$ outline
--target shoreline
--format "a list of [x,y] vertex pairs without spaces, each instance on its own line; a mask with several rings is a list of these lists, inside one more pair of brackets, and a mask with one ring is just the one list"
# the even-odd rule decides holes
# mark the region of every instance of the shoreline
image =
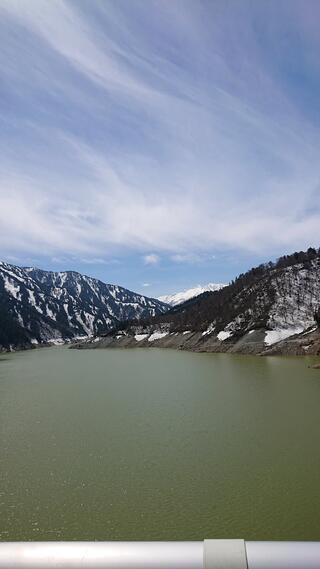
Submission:
[[320,356],[320,331],[317,329],[297,335],[269,346],[264,343],[265,330],[252,331],[234,340],[228,339],[224,341],[220,341],[215,337],[204,338],[201,332],[163,333],[149,333],[135,335],[128,333],[116,333],[98,337],[71,345],[70,349],[102,349],[115,348],[119,349],[140,348],[162,348],[189,351],[196,353],[223,353],[243,355],[253,355],[262,357],[271,356],[311,356],[315,357]]
[[[60,342],[58,346],[65,346],[71,349],[105,349],[112,348],[117,349],[156,348],[186,351],[197,353],[208,353],[246,355],[264,357],[273,356],[294,357],[320,357],[320,329],[304,332],[268,346],[264,342],[265,330],[259,330],[253,331],[233,340],[229,338],[223,341],[218,340],[216,336],[204,338],[201,332],[183,332],[163,333],[157,332],[134,335],[127,332],[116,333],[103,336],[91,337]],[[57,343],[43,343],[12,347],[8,349],[0,348],[0,356],[8,354],[41,348],[56,347]],[[320,369],[320,361],[309,367]]]

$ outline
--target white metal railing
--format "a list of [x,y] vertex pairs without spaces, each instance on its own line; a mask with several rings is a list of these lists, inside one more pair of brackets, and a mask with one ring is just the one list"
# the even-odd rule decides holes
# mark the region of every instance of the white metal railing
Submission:
[[4,542],[0,543],[0,569],[320,569],[320,542],[256,542],[240,540],[206,540],[202,542]]

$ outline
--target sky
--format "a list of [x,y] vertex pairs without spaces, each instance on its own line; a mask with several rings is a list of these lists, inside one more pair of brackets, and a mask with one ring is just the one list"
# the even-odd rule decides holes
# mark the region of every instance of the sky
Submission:
[[253,266],[287,253],[320,245],[320,33],[320,1],[311,0],[0,0],[0,259],[17,265],[32,265],[51,270],[76,270],[154,297],[209,282],[226,282]]

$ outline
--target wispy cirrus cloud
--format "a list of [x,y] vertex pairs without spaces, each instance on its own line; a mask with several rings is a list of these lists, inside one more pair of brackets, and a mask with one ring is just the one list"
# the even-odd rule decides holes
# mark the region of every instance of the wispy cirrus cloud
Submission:
[[214,3],[205,1],[148,2],[91,2],[59,0],[25,2],[3,0],[0,5],[0,69],[3,80],[0,89],[0,148],[2,159],[0,170],[0,237],[3,254],[33,254],[40,249],[53,256],[76,255],[83,259],[104,259],[120,249],[140,253],[148,265],[157,265],[160,256],[167,255],[178,264],[226,249],[269,254],[320,243],[320,203],[318,155],[320,136],[316,93],[320,86],[320,73],[317,55],[320,43],[313,17],[320,12],[317,1],[295,0],[281,3],[281,8],[276,1]]

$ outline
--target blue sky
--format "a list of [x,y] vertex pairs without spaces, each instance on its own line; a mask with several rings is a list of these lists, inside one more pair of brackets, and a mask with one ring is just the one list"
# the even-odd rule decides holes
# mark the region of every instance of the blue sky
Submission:
[[10,262],[56,270],[74,269],[155,296],[208,282],[225,282],[253,265],[288,252],[320,244],[320,169],[319,165],[320,131],[320,2],[314,0],[74,0],[0,0],[0,257]]

